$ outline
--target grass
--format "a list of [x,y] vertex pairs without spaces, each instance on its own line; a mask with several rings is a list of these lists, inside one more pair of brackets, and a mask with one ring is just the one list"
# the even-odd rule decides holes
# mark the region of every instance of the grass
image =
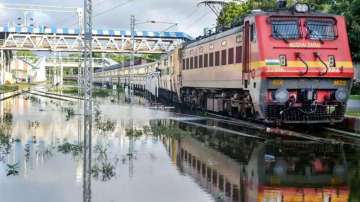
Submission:
[[13,85],[0,85],[0,93],[4,93],[16,91],[19,89],[19,86]]
[[346,112],[346,115],[349,116],[360,117],[360,111],[350,111],[350,110]]
[[68,80],[70,81],[64,80],[64,85],[75,85],[73,86],[77,85],[77,81]]
[[78,94],[78,87],[66,87],[62,89],[62,93],[67,94]]
[[27,90],[31,87],[35,85],[37,85],[40,83],[15,83],[17,84],[12,84],[0,85],[0,93],[6,93],[15,91],[20,90]]
[[[74,86],[70,87],[65,87],[61,88],[59,87],[51,89],[50,88],[50,92],[60,93],[61,91],[64,95],[65,94],[77,95],[78,93],[78,87]],[[93,91],[93,96],[96,97],[106,97],[111,96],[111,95],[113,91],[112,89],[96,88],[94,86]],[[118,87],[117,92],[123,92],[123,89]]]
[[360,95],[352,95],[351,94],[350,99],[355,100],[360,100]]
[[56,87],[54,88],[53,88],[49,90],[50,92],[59,93],[61,92],[65,94],[71,94],[73,95],[78,93],[78,88],[76,87],[67,87],[59,88],[61,87]]

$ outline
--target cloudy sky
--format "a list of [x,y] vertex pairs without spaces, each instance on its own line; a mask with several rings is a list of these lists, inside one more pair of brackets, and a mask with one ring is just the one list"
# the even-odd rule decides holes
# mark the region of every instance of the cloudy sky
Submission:
[[[153,20],[165,22],[175,22],[179,24],[177,28],[172,28],[171,31],[182,31],[194,36],[196,36],[202,33],[203,28],[208,27],[213,27],[215,23],[215,15],[207,8],[202,6],[198,8],[197,4],[202,0],[93,0],[94,8],[94,18],[95,28],[102,29],[129,29],[130,19],[130,15],[135,15],[138,22]],[[0,0],[0,22],[3,26],[9,23],[17,23],[17,17],[24,17],[24,11],[19,11],[5,9],[8,4],[36,4],[67,7],[83,7],[83,0]],[[77,23],[77,19],[76,14],[66,13],[53,13],[45,12],[30,12],[27,16],[34,18],[34,22],[35,26],[41,25],[63,27],[76,27]],[[164,31],[169,25],[165,24],[139,24],[136,30]]]

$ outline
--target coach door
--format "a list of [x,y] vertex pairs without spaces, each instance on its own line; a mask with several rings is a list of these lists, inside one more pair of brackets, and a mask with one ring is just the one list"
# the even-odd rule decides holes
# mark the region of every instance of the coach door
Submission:
[[245,21],[243,36],[243,49],[244,47],[243,56],[243,72],[242,76],[243,82],[244,87],[246,88],[248,87],[249,79],[250,63],[250,25],[249,21]]

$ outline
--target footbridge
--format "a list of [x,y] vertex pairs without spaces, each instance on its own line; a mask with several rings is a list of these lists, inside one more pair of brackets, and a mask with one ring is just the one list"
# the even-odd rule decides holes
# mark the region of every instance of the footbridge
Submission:
[[[18,50],[41,51],[66,52],[77,52],[81,51],[84,43],[82,33],[79,29],[63,28],[50,28],[42,27],[38,28],[30,27],[13,27],[5,26],[0,28],[0,50]],[[134,37],[134,45],[136,53],[165,53],[173,49],[185,41],[191,40],[190,36],[182,32],[161,32],[135,31],[133,34],[129,31],[111,29],[107,30],[100,29],[92,30],[93,36],[93,52],[110,53],[129,53],[133,51],[132,34]]]

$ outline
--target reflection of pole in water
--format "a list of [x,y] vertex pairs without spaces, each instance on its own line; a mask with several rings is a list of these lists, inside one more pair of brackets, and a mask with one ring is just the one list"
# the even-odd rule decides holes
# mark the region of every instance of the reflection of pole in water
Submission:
[[2,123],[3,122],[4,110],[4,105],[3,101],[0,101],[0,122]]
[[129,161],[129,177],[132,178],[133,176],[134,164],[133,166],[134,150],[134,143],[133,134],[134,136],[133,120],[131,120],[130,123],[130,129],[132,134],[129,135],[129,149],[128,153]]
[[[134,168],[133,161],[133,153],[129,153],[129,177],[132,178],[133,178],[133,172]],[[131,145],[133,145],[133,139],[134,138],[130,137],[130,142],[129,148],[131,147],[131,148],[134,146],[130,146]],[[131,149],[132,151],[130,152],[133,152],[133,149]]]
[[[78,125],[77,123],[78,133],[77,144],[79,144],[80,146],[81,142],[82,138],[81,139],[82,135],[82,129],[81,131],[82,123],[81,125],[82,121],[82,116],[78,116]],[[79,101],[79,105],[81,108],[81,104]]]

